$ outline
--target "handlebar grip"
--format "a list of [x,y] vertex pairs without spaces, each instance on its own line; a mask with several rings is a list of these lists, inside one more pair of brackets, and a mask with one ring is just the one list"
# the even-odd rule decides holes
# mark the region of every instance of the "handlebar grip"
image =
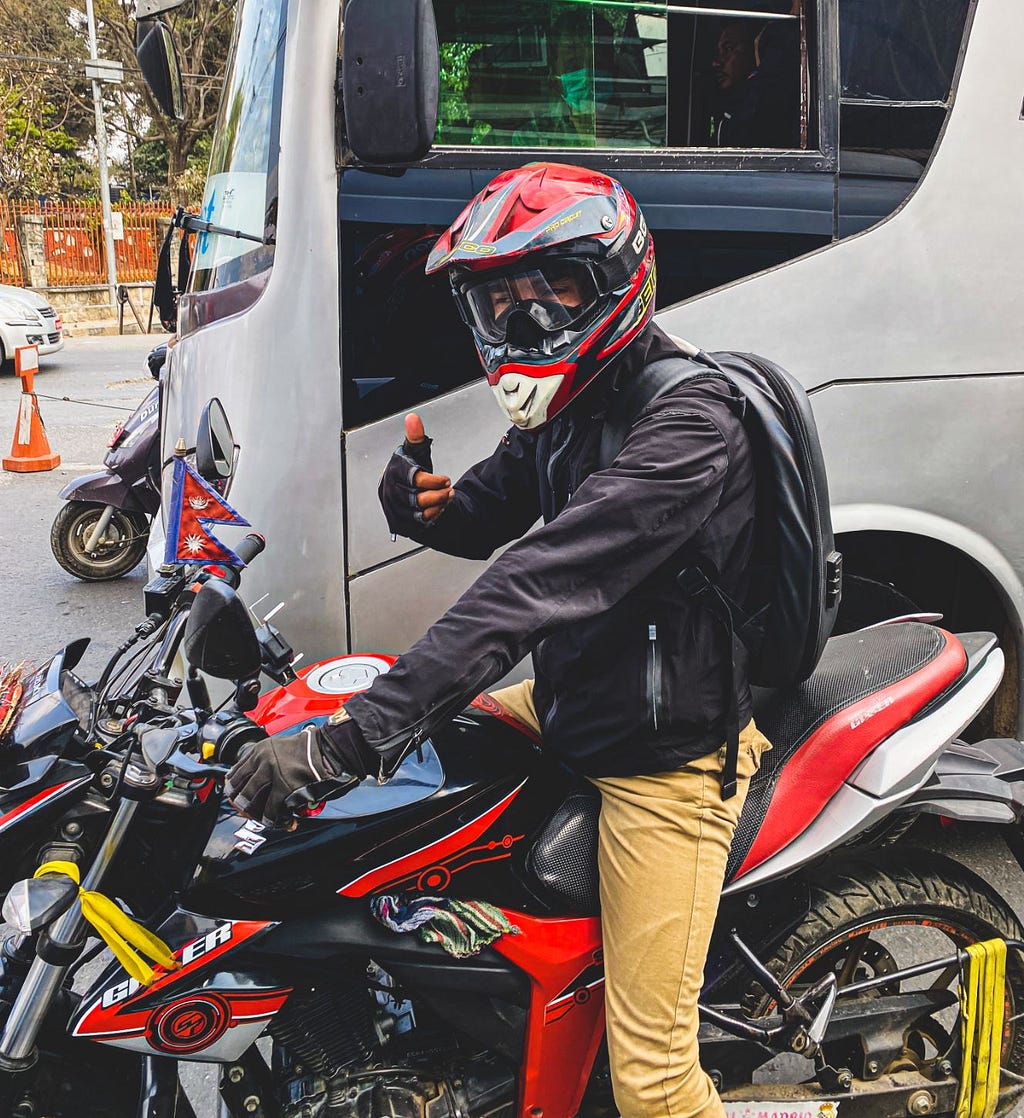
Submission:
[[266,545],[265,537],[257,533],[248,533],[235,548],[235,552],[245,564],[249,563],[265,549]]

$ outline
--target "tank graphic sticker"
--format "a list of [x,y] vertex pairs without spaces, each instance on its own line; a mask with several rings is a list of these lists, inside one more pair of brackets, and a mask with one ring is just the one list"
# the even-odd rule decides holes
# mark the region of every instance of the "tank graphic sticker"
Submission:
[[[365,873],[352,880],[336,891],[341,895],[357,898],[409,879],[422,879],[423,884],[416,887],[439,891],[445,887],[452,875],[443,862],[467,852],[465,848],[485,833],[498,819],[526,783],[525,779],[495,805],[448,835]],[[495,854],[486,854],[476,860],[485,860],[489,857],[507,857],[510,849],[522,836],[506,835],[493,842],[474,848],[478,851],[499,851]],[[466,868],[468,863],[458,864],[458,869]]]

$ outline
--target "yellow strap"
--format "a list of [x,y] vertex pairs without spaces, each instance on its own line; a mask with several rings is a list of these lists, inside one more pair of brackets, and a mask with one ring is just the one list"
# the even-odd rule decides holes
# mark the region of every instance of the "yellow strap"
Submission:
[[969,946],[960,993],[961,1029],[963,1064],[955,1118],[993,1118],[998,1101],[1000,1082],[1000,1064],[1005,1006],[1006,943],[1000,938]]
[[[179,964],[166,944],[129,916],[111,899],[98,892],[85,890],[79,887],[79,899],[83,916],[107,945],[128,974],[144,985],[149,985],[156,978],[153,969],[141,956],[140,952],[167,970],[176,970]],[[78,865],[69,861],[54,860],[45,863],[36,870],[34,877],[40,877],[46,874],[61,874],[67,876],[80,886],[80,874]]]

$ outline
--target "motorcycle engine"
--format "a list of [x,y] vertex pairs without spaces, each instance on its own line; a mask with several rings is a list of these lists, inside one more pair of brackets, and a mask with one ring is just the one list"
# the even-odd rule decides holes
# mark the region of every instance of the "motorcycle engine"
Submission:
[[329,984],[291,999],[270,1026],[275,1042],[275,1075],[280,1093],[282,1118],[465,1118],[513,1118],[516,1080],[508,1067],[485,1052],[465,1053],[449,1031],[413,1026],[411,1011],[405,1023],[400,1023],[403,1005],[354,984]]
[[481,1075],[476,1067],[465,1079],[433,1080],[411,1069],[389,1068],[360,1068],[327,1082],[314,1075],[293,1079],[287,1083],[281,1111],[283,1118],[379,1118],[384,1115],[394,1118],[512,1118],[514,1111],[514,1083],[510,1074],[499,1080]]

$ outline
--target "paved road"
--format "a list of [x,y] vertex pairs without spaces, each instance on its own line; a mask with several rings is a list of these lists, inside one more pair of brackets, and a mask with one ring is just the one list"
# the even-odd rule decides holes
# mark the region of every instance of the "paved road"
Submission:
[[[29,475],[0,474],[0,659],[42,660],[68,640],[81,635],[92,635],[94,643],[82,664],[85,677],[97,674],[105,659],[141,616],[141,590],[146,578],[144,565],[115,583],[85,584],[66,574],[54,561],[49,546],[49,528],[60,505],[58,491],[67,480],[99,465],[114,421],[132,410],[152,384],[141,363],[156,337],[70,339],[61,355],[44,360],[35,385],[40,396],[69,397],[69,401],[40,399],[52,449],[62,455],[62,467],[54,472]],[[957,831],[938,838],[935,845],[950,856],[961,859],[1001,890],[1024,919],[1024,877],[1002,842],[983,832]],[[183,1076],[200,1118],[214,1118],[213,1088],[215,1069],[192,1064]],[[14,377],[0,375],[0,453],[7,454],[12,439],[21,384]]]
[[[142,367],[146,353],[161,339],[157,336],[70,338],[62,352],[42,359],[35,383],[51,449],[61,455],[61,466],[55,471],[31,474],[0,473],[0,568],[4,593],[0,597],[0,661],[28,659],[39,663],[74,636],[93,635],[95,641],[84,662],[85,671],[98,664],[130,631],[131,625],[141,618],[141,590],[146,578],[144,565],[117,582],[84,584],[58,567],[49,546],[49,530],[60,506],[59,491],[70,479],[101,466],[106,444],[116,421],[127,416],[153,385]],[[10,453],[20,395],[20,380],[6,374],[0,376],[0,454]],[[43,396],[70,398],[53,400]]]

